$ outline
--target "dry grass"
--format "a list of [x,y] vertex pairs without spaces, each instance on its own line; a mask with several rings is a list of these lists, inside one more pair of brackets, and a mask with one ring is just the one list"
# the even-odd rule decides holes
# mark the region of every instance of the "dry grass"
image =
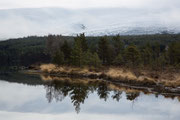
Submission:
[[85,85],[88,85],[90,81],[91,82],[94,81],[94,82],[98,80],[92,79],[79,79],[77,78],[73,79],[69,77],[61,77],[55,76],[45,75],[41,75],[41,79],[44,81],[48,82],[49,81],[55,81],[53,80],[60,81],[67,81],[73,83],[81,83]]
[[124,71],[123,69],[117,68],[110,68],[105,74],[108,76],[115,78],[122,78],[133,79],[137,79],[137,78],[132,72],[128,71]]
[[[180,75],[177,71],[177,73],[173,73],[168,71],[161,72],[144,70],[138,70],[138,72],[137,74],[137,70],[130,70],[123,68],[112,67],[108,69],[99,70],[98,72],[87,67],[79,68],[80,67],[75,67],[61,66],[59,67],[52,64],[43,64],[45,65],[41,65],[40,68],[42,72],[55,73],[55,74],[62,73],[72,74],[87,75],[92,75],[99,76],[103,74],[104,75],[109,77],[113,79],[120,80],[130,80],[140,82],[147,82],[148,85],[148,83],[163,84],[164,86],[168,86],[175,87],[180,86]],[[48,79],[50,79],[49,77]]]
[[52,73],[69,73],[84,74],[96,74],[97,75],[101,73],[99,72],[93,71],[87,67],[81,67],[83,68],[78,67],[74,67],[64,66],[57,66],[53,64],[44,64],[40,66],[40,70],[43,72]]
[[55,68],[56,70],[56,66],[53,64],[44,64],[40,66],[40,70],[44,72],[50,72],[54,70]]

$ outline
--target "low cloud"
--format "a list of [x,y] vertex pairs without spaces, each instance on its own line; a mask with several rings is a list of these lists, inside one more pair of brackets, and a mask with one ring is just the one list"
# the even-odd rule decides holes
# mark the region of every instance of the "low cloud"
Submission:
[[[91,33],[105,33],[108,31],[112,32],[115,31],[121,33],[127,31],[131,28],[136,28],[140,27],[149,28],[166,28],[174,31],[175,32],[180,32],[180,18],[179,14],[180,12],[180,8],[176,8],[158,9],[148,9],[140,8],[142,9],[130,8],[96,8],[80,9],[76,9],[50,8],[38,8],[18,9],[14,9],[0,10],[0,39],[17,37],[21,37],[31,35],[40,35],[55,34],[72,35],[77,33],[84,32],[88,34]],[[85,29],[81,27],[85,25]]]

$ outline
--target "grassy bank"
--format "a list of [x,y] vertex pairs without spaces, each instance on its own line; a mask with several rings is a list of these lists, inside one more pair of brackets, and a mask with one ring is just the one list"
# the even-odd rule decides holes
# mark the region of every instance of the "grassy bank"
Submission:
[[40,72],[51,75],[61,76],[78,77],[84,77],[96,79],[101,79],[109,81],[124,83],[125,83],[142,86],[146,86],[173,87],[173,88],[178,87],[180,86],[180,73],[179,71],[175,71],[168,69],[167,69],[163,71],[156,71],[141,69],[133,69],[114,67],[104,67],[100,69],[91,68],[87,67],[80,68],[78,67],[58,66],[57,66],[53,64],[45,64],[40,66]]

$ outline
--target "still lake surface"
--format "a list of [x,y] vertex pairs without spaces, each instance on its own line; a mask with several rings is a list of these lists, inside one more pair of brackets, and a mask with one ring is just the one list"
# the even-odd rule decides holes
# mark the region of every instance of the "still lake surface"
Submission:
[[180,120],[180,98],[176,96],[166,96],[158,94],[154,94],[122,87],[109,83],[96,80],[77,79],[65,78],[55,78],[59,81],[54,81],[48,76],[31,75],[15,74],[9,74],[5,75],[0,75],[0,120],[66,120],[133,120]]

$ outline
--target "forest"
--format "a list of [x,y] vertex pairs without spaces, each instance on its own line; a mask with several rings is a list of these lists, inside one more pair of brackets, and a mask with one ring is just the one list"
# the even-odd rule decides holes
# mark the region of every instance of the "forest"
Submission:
[[145,67],[154,69],[161,68],[169,67],[180,68],[180,34],[164,34],[146,35],[122,36],[118,35],[114,36],[100,36],[96,37],[92,36],[87,36],[83,33],[76,36],[71,36],[51,35],[39,37],[37,36],[32,36],[21,38],[16,39],[12,39],[0,42],[0,66],[26,66],[28,67],[33,64],[52,63],[59,65],[74,66],[81,67],[86,66],[98,68],[102,66],[117,66],[134,67],[132,68],[141,67]]

